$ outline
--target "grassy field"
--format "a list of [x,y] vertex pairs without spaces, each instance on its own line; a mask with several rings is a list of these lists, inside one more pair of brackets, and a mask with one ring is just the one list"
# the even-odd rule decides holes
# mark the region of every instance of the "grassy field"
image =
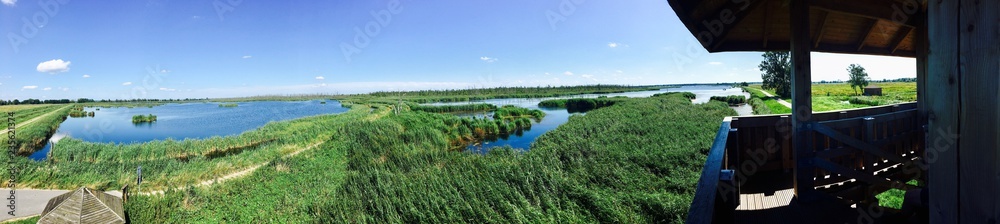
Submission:
[[[883,96],[857,96],[848,83],[813,84],[811,88],[813,106],[813,110],[817,112],[868,107],[908,102],[912,102],[916,100],[916,83],[912,82],[889,82],[885,83],[871,83],[883,88]],[[762,96],[764,95],[754,92],[760,90],[760,85],[751,85],[747,90],[751,92],[752,97],[761,99],[766,106],[770,109],[772,114],[779,114],[790,113],[790,109],[784,109],[786,106],[781,105],[775,100]],[[791,102],[791,98],[785,98],[784,100]],[[767,112],[762,109],[761,112]]]
[[611,106],[591,111],[585,116],[573,116],[568,123],[540,137],[529,152],[518,152],[511,149],[494,150],[485,155],[451,151],[449,144],[458,128],[448,123],[456,116],[413,111],[359,119],[351,116],[366,116],[365,111],[323,117],[319,125],[332,129],[317,149],[304,152],[295,157],[275,159],[249,176],[207,188],[193,188],[166,192],[164,196],[135,196],[127,206],[135,223],[217,222],[234,223],[368,222],[372,223],[421,222],[627,222],[683,222],[708,148],[722,117],[736,114],[723,103],[717,102],[693,106],[688,99],[674,95],[660,97],[626,100]]

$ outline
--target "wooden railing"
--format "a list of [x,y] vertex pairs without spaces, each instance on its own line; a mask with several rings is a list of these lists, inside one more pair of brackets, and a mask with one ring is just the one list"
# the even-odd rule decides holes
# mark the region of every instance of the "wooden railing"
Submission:
[[735,178],[733,170],[730,170],[728,166],[727,149],[734,141],[728,137],[731,130],[731,118],[727,117],[721,124],[707,158],[700,178],[696,190],[695,195],[688,214],[687,223],[709,224],[719,220],[715,217],[732,217],[732,214],[725,214],[733,211],[738,204],[739,196],[737,186],[734,182]]
[[[908,187],[902,183],[916,176],[911,172],[903,172],[904,168],[918,160],[923,153],[923,131],[915,103],[905,103],[871,108],[814,113],[812,118],[814,122],[807,125],[812,131],[812,151],[815,155],[812,159],[816,167],[814,188],[849,201],[865,200],[874,197],[872,187],[880,189]],[[688,216],[687,223],[698,223],[727,222],[718,219],[728,219],[732,216],[723,213],[732,212],[739,203],[740,185],[757,173],[772,172],[791,172],[795,167],[792,145],[792,129],[790,115],[770,115],[766,116],[748,116],[727,118],[721,125],[707,159]]]

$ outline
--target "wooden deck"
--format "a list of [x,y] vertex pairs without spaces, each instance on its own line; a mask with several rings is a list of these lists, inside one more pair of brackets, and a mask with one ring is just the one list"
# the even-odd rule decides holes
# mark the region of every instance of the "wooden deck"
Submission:
[[841,199],[833,197],[825,197],[807,204],[800,203],[794,199],[794,192],[791,173],[775,172],[754,175],[750,181],[743,185],[740,196],[740,203],[733,215],[733,223],[739,224],[806,223],[828,223],[832,224],[855,223],[923,223],[899,218],[900,214],[896,211],[884,208],[870,209],[866,207],[858,208]]

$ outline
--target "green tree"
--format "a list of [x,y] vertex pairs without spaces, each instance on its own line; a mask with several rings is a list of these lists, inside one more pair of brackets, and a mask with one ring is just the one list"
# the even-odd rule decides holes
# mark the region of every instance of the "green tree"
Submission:
[[862,89],[869,84],[868,75],[864,68],[857,64],[852,64],[846,69],[849,73],[849,82],[856,95],[858,95],[858,89]]
[[758,67],[760,71],[762,71],[761,77],[763,82],[762,87],[765,89],[770,89],[774,90],[776,94],[782,97],[790,97],[791,93],[791,74],[790,53],[786,51],[768,51],[761,55],[764,59]]

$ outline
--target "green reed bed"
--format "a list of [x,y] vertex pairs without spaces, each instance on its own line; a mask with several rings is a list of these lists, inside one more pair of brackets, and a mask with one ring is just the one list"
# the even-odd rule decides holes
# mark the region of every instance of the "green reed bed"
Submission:
[[641,223],[683,223],[708,149],[723,117],[737,115],[726,104],[717,102],[694,105],[685,97],[670,96],[625,101],[572,118],[565,124],[539,138],[530,151],[522,152],[511,149],[496,149],[485,155],[450,151],[450,139],[461,123],[455,116],[420,112],[406,112],[373,120],[334,118],[325,125],[335,129],[329,141],[314,150],[292,158],[272,160],[267,166],[248,176],[208,188],[195,188],[168,192],[163,196],[134,196],[126,206],[134,223],[180,222],[279,223],[317,222],[322,223],[449,223],[453,222],[516,223],[584,222]]

